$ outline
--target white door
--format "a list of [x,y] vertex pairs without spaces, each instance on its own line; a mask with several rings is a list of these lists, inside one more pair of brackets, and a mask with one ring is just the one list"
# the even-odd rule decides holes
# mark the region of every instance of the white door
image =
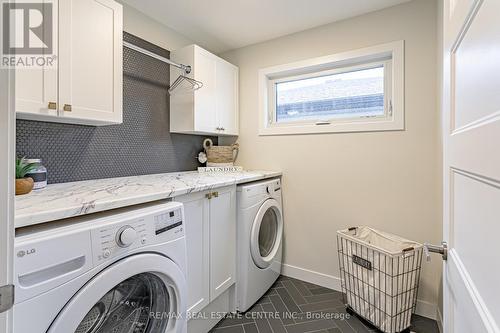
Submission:
[[279,204],[275,199],[269,199],[259,208],[252,226],[250,242],[250,248],[253,261],[259,267],[264,269],[270,266],[273,262],[280,248],[283,230],[283,222]]
[[123,78],[122,67],[122,6],[113,0],[66,0],[59,3],[59,104],[60,116],[73,119],[75,123],[81,118],[85,124],[97,123],[122,123],[122,82]]
[[188,300],[187,309],[188,313],[196,313],[209,304],[209,290],[210,286],[209,277],[209,214],[209,201],[205,196],[207,192],[199,192],[176,198],[176,201],[183,202],[186,222],[185,225],[185,232],[187,252],[187,274]]
[[238,100],[238,67],[235,66],[222,59],[217,59],[216,76],[216,100],[217,116],[219,123],[220,133],[228,135],[238,135],[238,107],[239,109]]
[[210,299],[213,300],[219,296],[235,282],[236,266],[236,218],[235,187],[230,187],[217,190],[215,195],[209,200],[210,204]]
[[444,124],[443,129],[444,149],[444,235],[450,249],[447,261],[444,265],[444,332],[463,333],[500,332],[500,287],[497,283],[500,279],[500,71],[500,0],[446,0],[443,14],[444,52],[443,98]]
[[[0,71],[0,177],[0,332],[12,332],[11,325],[12,318],[9,304],[10,294],[13,288],[8,286],[13,283],[13,252],[14,230],[14,184],[15,134],[14,71],[2,69]],[[2,33],[0,26],[0,34]]]
[[158,332],[173,333],[182,332],[186,324],[186,302],[185,298],[186,288],[184,275],[180,269],[172,260],[157,254],[148,253],[130,256],[108,267],[97,275],[78,291],[61,311],[49,328],[48,333],[88,332],[101,333],[115,332],[120,333],[135,332],[154,333]]

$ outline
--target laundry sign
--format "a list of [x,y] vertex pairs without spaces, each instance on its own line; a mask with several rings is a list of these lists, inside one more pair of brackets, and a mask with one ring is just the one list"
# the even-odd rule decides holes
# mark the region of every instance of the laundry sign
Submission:
[[360,266],[369,270],[372,270],[372,264],[371,262],[356,255],[352,255],[352,262]]

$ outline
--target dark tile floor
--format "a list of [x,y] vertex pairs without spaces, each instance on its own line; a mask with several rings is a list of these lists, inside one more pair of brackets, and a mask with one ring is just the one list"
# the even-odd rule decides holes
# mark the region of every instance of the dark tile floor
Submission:
[[[230,315],[220,322],[211,332],[216,333],[304,333],[308,332],[329,333],[378,332],[378,330],[364,323],[355,316],[347,315],[342,299],[342,294],[336,291],[305,282],[287,277],[281,276],[269,291],[245,314]],[[438,333],[438,327],[435,321],[419,316],[413,315],[411,332],[422,333]]]

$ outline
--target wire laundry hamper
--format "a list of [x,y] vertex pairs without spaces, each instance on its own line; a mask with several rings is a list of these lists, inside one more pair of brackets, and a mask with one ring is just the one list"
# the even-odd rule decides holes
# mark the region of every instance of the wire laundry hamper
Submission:
[[354,227],[337,232],[338,250],[342,290],[346,306],[382,331],[388,333],[400,332],[410,327],[411,316],[416,307],[418,289],[423,251],[423,245],[397,236],[367,227]]

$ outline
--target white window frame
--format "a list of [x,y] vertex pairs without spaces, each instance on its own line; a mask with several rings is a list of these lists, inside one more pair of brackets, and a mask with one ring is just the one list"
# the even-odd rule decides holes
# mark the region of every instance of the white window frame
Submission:
[[[270,67],[259,70],[259,135],[280,135],[349,132],[386,131],[405,130],[404,117],[404,41],[396,41],[380,45],[292,63],[288,64]],[[325,119],[283,122],[276,122],[276,83],[291,81],[341,73],[357,70],[373,68],[382,65],[384,66],[384,107],[385,111],[383,116],[345,118],[341,117],[334,117],[330,119]]]

